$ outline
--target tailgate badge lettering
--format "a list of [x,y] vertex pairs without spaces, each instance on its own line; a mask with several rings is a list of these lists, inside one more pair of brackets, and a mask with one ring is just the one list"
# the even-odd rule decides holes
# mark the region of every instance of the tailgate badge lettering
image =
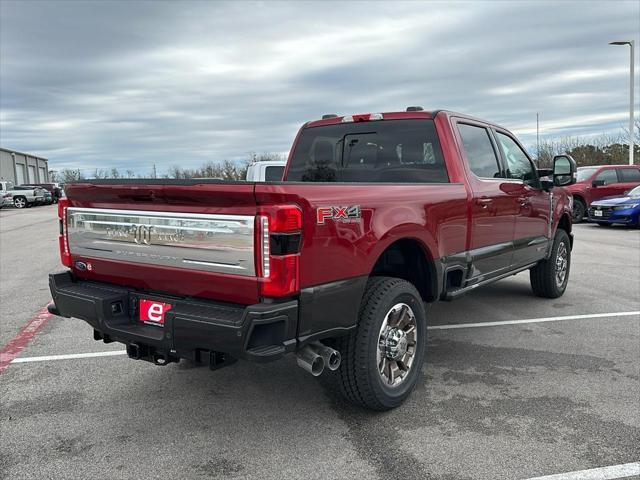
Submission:
[[151,245],[151,235],[153,230],[153,226],[141,225],[133,225],[130,231],[134,238],[134,242],[139,245]]
[[317,224],[325,224],[326,220],[331,220],[344,222],[348,222],[353,219],[361,219],[361,207],[358,205],[354,205],[350,206],[335,206],[321,207],[317,208]]

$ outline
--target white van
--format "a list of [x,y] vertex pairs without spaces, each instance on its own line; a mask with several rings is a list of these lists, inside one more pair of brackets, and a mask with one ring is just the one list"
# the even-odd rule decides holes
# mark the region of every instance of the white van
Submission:
[[246,180],[255,182],[274,181],[280,181],[282,179],[287,161],[258,161],[250,164],[247,169]]

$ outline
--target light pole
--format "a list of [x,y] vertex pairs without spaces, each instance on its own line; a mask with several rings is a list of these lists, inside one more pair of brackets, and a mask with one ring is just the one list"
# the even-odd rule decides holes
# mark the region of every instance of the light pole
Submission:
[[633,165],[634,161],[634,54],[634,40],[629,41],[618,41],[610,42],[610,45],[630,45],[630,106],[629,129],[629,165]]

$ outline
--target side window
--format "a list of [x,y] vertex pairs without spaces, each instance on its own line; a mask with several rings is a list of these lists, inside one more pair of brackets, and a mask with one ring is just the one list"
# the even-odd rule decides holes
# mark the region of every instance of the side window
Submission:
[[632,168],[627,168],[623,169],[618,169],[618,173],[621,182],[635,182],[640,183],[640,169]]
[[615,169],[607,169],[602,171],[595,177],[594,181],[604,181],[604,185],[607,185],[619,182],[617,176]]
[[267,166],[265,169],[265,181],[281,181],[283,176],[285,167],[283,166]]
[[470,169],[477,176],[483,178],[499,178],[502,176],[500,172],[498,161],[488,132],[486,128],[464,124],[458,124],[458,127]]
[[500,132],[496,132],[498,141],[506,163],[508,178],[519,179],[525,181],[531,181],[536,179],[536,176],[533,165],[525,153],[513,139],[507,135]]

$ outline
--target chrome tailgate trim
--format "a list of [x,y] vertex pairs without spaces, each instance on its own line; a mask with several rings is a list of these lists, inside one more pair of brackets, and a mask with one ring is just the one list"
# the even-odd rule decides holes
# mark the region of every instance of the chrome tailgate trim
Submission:
[[69,248],[73,255],[157,265],[186,269],[249,276],[255,276],[254,251],[254,216],[201,214],[69,207],[67,208]]

